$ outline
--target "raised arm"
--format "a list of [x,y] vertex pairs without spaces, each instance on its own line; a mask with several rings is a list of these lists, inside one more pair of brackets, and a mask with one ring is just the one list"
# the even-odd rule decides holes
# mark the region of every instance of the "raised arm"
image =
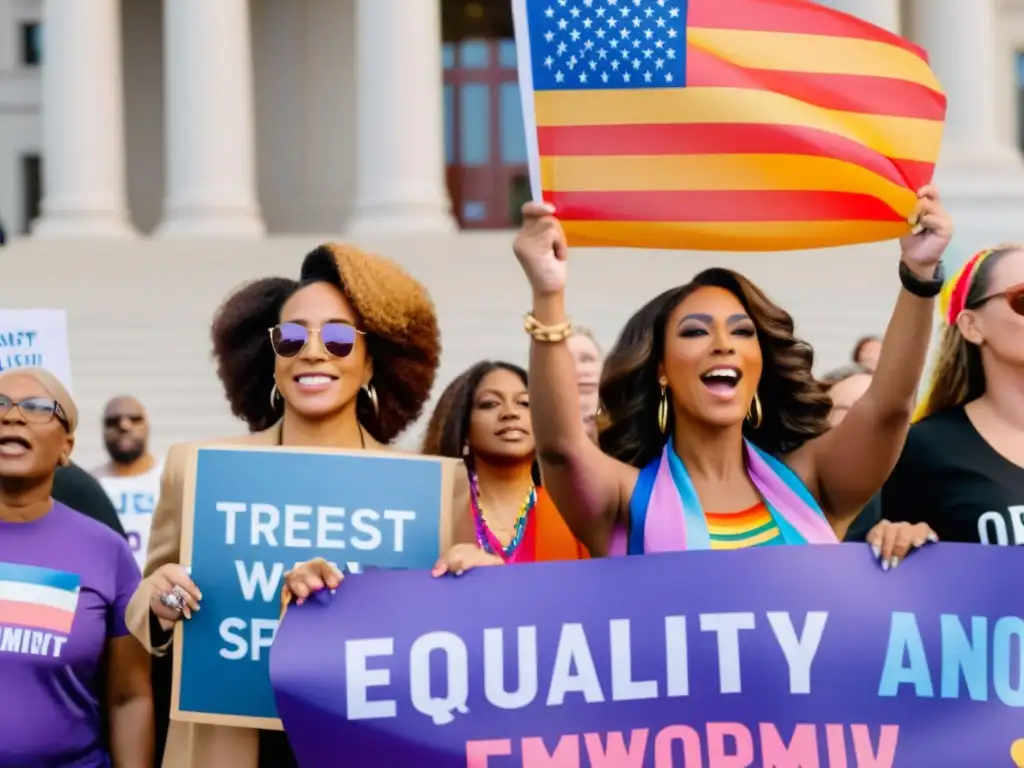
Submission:
[[901,239],[902,263],[911,274],[905,278],[884,338],[882,353],[869,389],[837,427],[805,446],[810,473],[834,528],[844,530],[867,502],[880,489],[895,465],[903,448],[930,342],[935,301],[940,285],[939,263],[952,235],[952,223],[933,186],[920,191],[918,204],[911,218],[917,232]]
[[612,532],[636,480],[636,470],[605,455],[588,438],[581,418],[575,369],[565,341],[569,334],[564,292],[567,268],[567,247],[564,233],[552,206],[542,203],[529,203],[523,207],[524,223],[513,248],[533,288],[533,308],[525,323],[531,338],[529,374],[530,407],[538,454],[545,486],[573,534],[596,556],[607,553]]

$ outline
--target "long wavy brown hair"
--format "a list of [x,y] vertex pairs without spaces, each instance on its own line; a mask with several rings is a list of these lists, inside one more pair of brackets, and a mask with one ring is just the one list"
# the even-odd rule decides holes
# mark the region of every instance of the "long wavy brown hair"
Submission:
[[831,403],[826,386],[812,376],[813,354],[811,346],[795,336],[792,317],[767,297],[758,287],[740,274],[720,267],[702,271],[690,283],[667,291],[653,299],[630,318],[605,361],[600,389],[604,413],[598,443],[607,454],[636,467],[643,467],[660,454],[667,438],[659,429],[657,415],[661,390],[658,379],[658,366],[663,357],[668,319],[681,302],[702,287],[721,287],[737,297],[754,323],[763,359],[763,371],[758,387],[763,417],[758,429],[746,421],[743,434],[761,449],[776,456],[787,453],[827,431]]
[[[928,391],[915,415],[915,422],[939,412],[966,404],[982,396],[986,389],[985,375],[979,347],[967,341],[962,334],[957,323],[945,325],[942,333]],[[964,303],[964,309],[977,309],[991,292],[991,278],[996,265],[1010,254],[1024,251],[1024,246],[1017,244],[1006,244],[994,250],[978,264]]]

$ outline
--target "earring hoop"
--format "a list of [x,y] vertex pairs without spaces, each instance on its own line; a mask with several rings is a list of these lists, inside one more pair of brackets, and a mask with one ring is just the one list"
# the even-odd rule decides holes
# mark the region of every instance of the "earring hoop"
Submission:
[[379,403],[376,389],[372,383],[369,383],[362,388],[371,402],[375,418],[379,418]]
[[661,391],[658,409],[658,426],[662,434],[667,433],[669,409],[667,391],[667,387],[661,384]]
[[275,381],[275,383],[272,387],[270,394],[270,405],[272,410],[275,410],[277,407],[277,399],[283,399],[279,392]]
[[763,419],[763,413],[761,404],[758,393],[755,392],[754,397],[748,410],[747,418],[753,429],[757,429],[761,426]]

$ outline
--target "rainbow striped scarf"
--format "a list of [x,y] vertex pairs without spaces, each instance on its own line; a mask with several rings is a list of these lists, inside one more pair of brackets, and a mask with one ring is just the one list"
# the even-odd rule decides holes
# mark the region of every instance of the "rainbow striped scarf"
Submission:
[[[628,535],[616,537],[611,554],[638,554],[707,549],[711,546],[707,522],[688,472],[668,441],[660,457],[651,461],[641,472],[630,502],[630,528]],[[749,476],[765,503],[786,545],[839,543],[837,538],[817,502],[800,479],[788,466],[744,440]]]

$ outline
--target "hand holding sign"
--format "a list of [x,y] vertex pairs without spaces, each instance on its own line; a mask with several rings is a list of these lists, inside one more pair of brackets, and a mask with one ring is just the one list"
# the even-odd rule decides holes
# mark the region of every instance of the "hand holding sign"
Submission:
[[318,557],[304,563],[297,564],[295,568],[285,574],[285,583],[282,589],[282,605],[286,607],[294,596],[297,605],[303,604],[308,597],[326,587],[333,591],[339,586],[344,577],[340,570],[322,557]]
[[461,576],[465,571],[478,567],[500,565],[504,565],[505,561],[501,557],[484,551],[478,545],[462,543],[454,546],[438,560],[432,571],[435,578],[450,573],[455,576]]
[[202,594],[189,576],[185,568],[178,564],[166,564],[154,572],[147,580],[151,591],[149,603],[151,611],[156,615],[163,630],[168,631],[182,618],[190,619],[193,611],[198,611]]

